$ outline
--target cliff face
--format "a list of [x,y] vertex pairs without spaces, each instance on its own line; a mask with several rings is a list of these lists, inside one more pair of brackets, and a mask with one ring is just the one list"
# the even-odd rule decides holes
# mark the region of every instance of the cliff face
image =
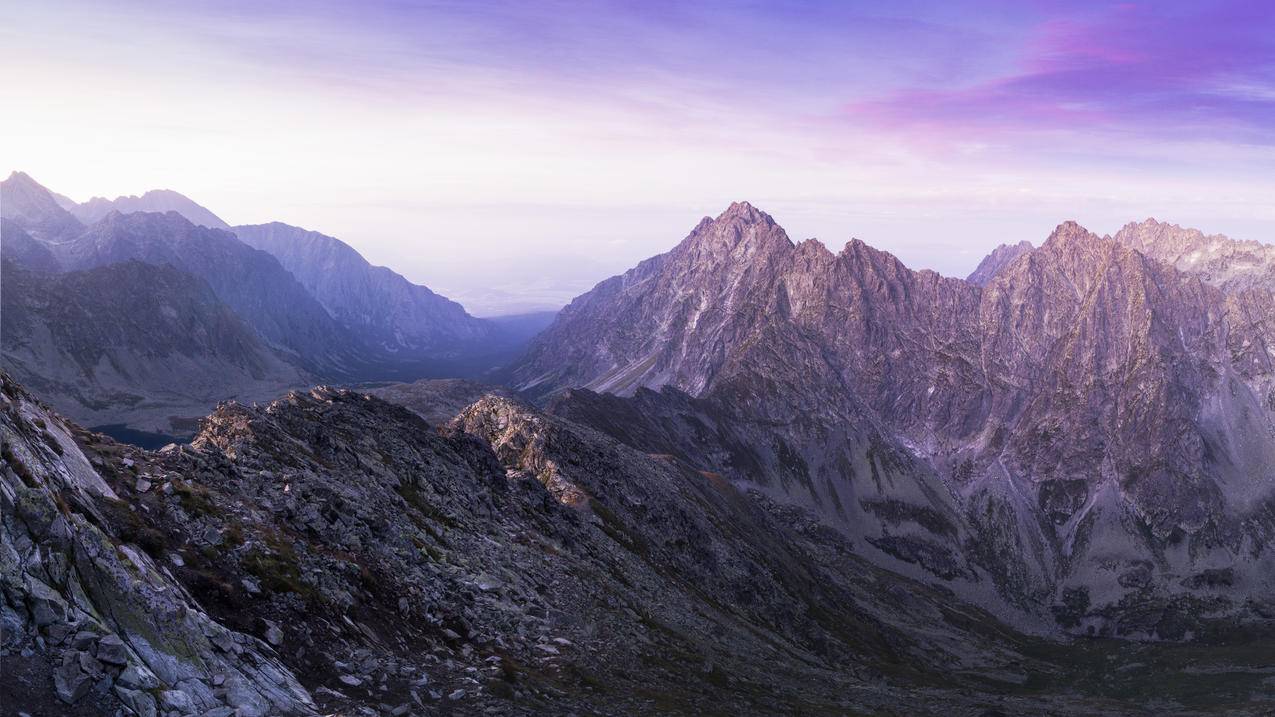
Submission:
[[[1230,570],[1235,610],[1250,597],[1270,598],[1268,510],[1275,485],[1269,361],[1268,288],[1253,283],[1230,293],[1163,264],[1121,240],[1099,237],[1070,222],[1060,226],[1039,249],[1022,252],[990,273],[985,286],[909,270],[891,256],[854,240],[836,255],[814,241],[793,245],[769,216],[740,203],[713,220],[706,219],[675,249],[603,283],[571,304],[514,370],[519,387],[543,395],[569,385],[627,396],[643,388],[675,387],[747,431],[752,459],[719,461],[710,450],[700,457],[740,481],[768,482],[776,496],[815,506],[854,535],[865,530],[888,557],[917,564],[974,592],[990,581],[1013,604],[1059,599],[1078,585],[1095,594],[1089,624],[1105,629],[1158,630],[1113,616],[1132,594],[1145,590],[1164,600],[1213,599],[1192,577],[1228,562],[1245,544],[1258,546]],[[961,547],[907,515],[932,514],[949,517]],[[882,470],[864,470],[869,455],[891,454],[903,480],[878,480]],[[928,534],[908,543],[895,534],[897,524],[921,525]],[[810,477],[801,481],[769,480],[787,471]]]

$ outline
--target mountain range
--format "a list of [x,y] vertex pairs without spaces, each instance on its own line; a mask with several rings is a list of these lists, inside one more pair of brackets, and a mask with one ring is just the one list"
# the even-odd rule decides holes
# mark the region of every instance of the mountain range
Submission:
[[[212,290],[212,295],[253,333],[255,373],[240,374],[241,364],[221,360],[240,351],[243,343],[203,346],[201,355],[218,381],[193,386],[178,373],[141,371],[157,345],[163,345],[172,326],[150,314],[132,314],[128,338],[112,341],[112,377],[64,357],[100,343],[93,335],[78,335],[83,326],[64,314],[43,312],[44,326],[58,326],[51,335],[36,335],[31,322],[14,323],[21,311],[6,311],[4,365],[69,415],[93,425],[109,424],[173,435],[186,435],[192,422],[223,398],[267,395],[323,380],[356,381],[464,373],[473,376],[509,359],[529,337],[523,327],[471,317],[461,306],[384,268],[371,266],[354,249],[334,238],[282,224],[232,227],[202,206],[171,190],[150,191],[139,197],[95,198],[79,205],[44,188],[27,175],[16,171],[0,185],[0,204],[6,273],[21,270],[46,274],[91,271],[130,261],[146,265],[130,269],[140,291],[179,281],[160,269],[168,266],[187,276],[188,291]],[[189,329],[216,340],[226,336],[220,325],[198,324],[221,312],[189,314]],[[86,291],[97,284],[51,280],[61,292]],[[101,296],[64,296],[71,304],[99,307]],[[526,317],[531,325],[544,325],[546,317]]]
[[1261,613],[1272,595],[1271,520],[1275,494],[1275,393],[1270,361],[1272,288],[1251,258],[1260,248],[1148,221],[1102,238],[1071,222],[1060,225],[1040,247],[1003,247],[968,282],[912,269],[855,239],[834,255],[816,240],[793,244],[770,216],[742,202],[700,225],[673,250],[643,263],[573,301],[512,369],[514,387],[543,396],[574,386],[564,399],[569,415],[632,412],[644,417],[612,422],[615,436],[670,454],[816,512],[866,543],[882,565],[921,577],[940,578],[969,599],[984,600],[993,587],[1008,621],[1025,611],[1051,622],[1060,613],[1074,631],[1170,637],[1201,630],[1211,616]]
[[[109,210],[84,227],[71,205],[16,174],[3,221],[5,368],[0,373],[0,565],[6,671],[0,699],[53,715],[70,703],[86,714],[787,714],[1048,715],[1267,714],[1275,703],[1267,656],[1275,642],[1275,249],[1146,219],[1105,237],[1064,221],[1037,246],[1025,241],[996,248],[966,280],[915,269],[857,239],[834,252],[815,239],[795,243],[771,216],[743,201],[700,221],[680,243],[575,299],[509,363],[475,381],[463,378],[361,383],[404,352],[475,362],[467,341],[486,342],[460,307],[365,261],[337,239],[283,225],[211,228],[157,203],[162,212]],[[41,401],[46,398],[102,422],[126,404],[138,416],[180,416],[192,438],[150,451],[87,430]],[[232,388],[196,423],[187,412]],[[326,378],[355,387],[309,386]]]

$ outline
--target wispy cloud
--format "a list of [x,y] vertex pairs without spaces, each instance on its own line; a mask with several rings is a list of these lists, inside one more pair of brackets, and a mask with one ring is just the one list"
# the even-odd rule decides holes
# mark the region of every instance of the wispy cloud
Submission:
[[1062,133],[1105,150],[1104,138],[1196,141],[1201,139],[1266,144],[1275,144],[1275,8],[1263,2],[1229,2],[1209,3],[1121,3],[1046,18],[1029,28],[1016,70],[984,81],[950,87],[904,88],[879,97],[848,103],[847,117],[884,129],[931,135],[939,139],[1028,137]]
[[1037,235],[1070,216],[1107,228],[1150,213],[1252,238],[1275,238],[1275,5],[1254,1],[1117,3],[1094,0],[894,0],[890,2],[708,0],[697,3],[609,0],[571,2],[266,0],[184,4],[155,0],[11,2],[0,25],[0,61],[9,71],[0,89],[0,129],[7,162],[72,197],[139,193],[161,185],[188,193],[232,222],[285,221],[332,233],[417,280],[472,295],[495,283],[514,287],[528,271],[545,286],[578,286],[670,246],[699,218],[738,198],[769,207],[796,237],[818,236],[837,246],[852,234],[889,248],[913,264],[964,274],[984,247]]

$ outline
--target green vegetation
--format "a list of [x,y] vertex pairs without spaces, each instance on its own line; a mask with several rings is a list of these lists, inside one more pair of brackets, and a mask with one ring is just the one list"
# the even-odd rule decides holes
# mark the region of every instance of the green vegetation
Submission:
[[266,546],[253,548],[242,560],[242,565],[245,570],[259,579],[263,587],[271,593],[294,593],[309,601],[316,599],[317,594],[316,590],[302,580],[298,556],[290,543],[279,533],[270,533],[265,536]]
[[27,487],[34,488],[38,486],[38,483],[28,468],[13,452],[10,445],[6,442],[0,448],[0,456],[6,464],[10,466],[15,473]]
[[136,544],[151,557],[157,559],[161,558],[166,548],[167,542],[163,533],[147,524],[124,501],[104,499],[99,502],[99,507],[114,533],[121,542]]
[[211,491],[205,486],[180,480],[173,480],[172,485],[184,510],[190,513],[204,515],[214,515],[218,512],[211,498]]

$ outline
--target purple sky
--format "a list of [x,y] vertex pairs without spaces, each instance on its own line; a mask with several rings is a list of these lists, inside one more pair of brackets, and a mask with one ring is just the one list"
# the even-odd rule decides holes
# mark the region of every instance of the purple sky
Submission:
[[0,127],[10,165],[77,199],[167,187],[188,194],[234,223],[282,220],[342,237],[369,257],[487,313],[558,303],[679,240],[702,217],[742,198],[771,211],[796,239],[815,236],[837,249],[853,235],[897,254],[910,265],[963,276],[998,242],[1043,239],[1058,222],[1071,217],[1102,233],[1147,215],[1266,242],[1275,236],[1275,3],[1205,2],[573,3],[292,3],[83,3],[54,1],[6,8],[0,43],[6,73]]

